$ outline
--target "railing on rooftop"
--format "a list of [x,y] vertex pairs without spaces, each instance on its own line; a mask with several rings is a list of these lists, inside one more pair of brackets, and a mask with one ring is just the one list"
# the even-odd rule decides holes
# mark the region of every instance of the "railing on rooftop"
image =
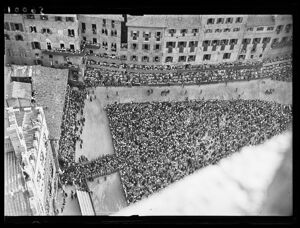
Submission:
[[84,54],[83,50],[64,49],[54,48],[55,49],[50,49],[52,50],[46,49],[42,50],[42,53],[46,54],[61,55],[66,56],[70,55],[77,56],[83,56]]

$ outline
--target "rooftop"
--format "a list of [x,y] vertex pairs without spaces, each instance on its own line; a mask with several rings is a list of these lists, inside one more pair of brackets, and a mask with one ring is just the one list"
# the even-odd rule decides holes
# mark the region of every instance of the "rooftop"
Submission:
[[201,16],[199,15],[146,15],[142,16],[139,16],[133,17],[127,21],[127,26],[134,27],[147,27],[168,28],[196,28],[201,26]]
[[15,156],[14,152],[5,153],[5,216],[21,216],[32,215],[30,207],[28,195],[25,188],[25,184],[22,178],[21,171],[20,167]]
[[39,69],[39,67],[35,65],[31,66],[15,65],[11,65],[9,66],[5,66],[5,72],[7,73],[8,77],[8,78],[15,77],[32,77],[33,75],[40,74]]
[[82,14],[79,16],[86,17],[91,17],[105,19],[119,21],[124,21],[124,19],[122,15],[120,14]]
[[274,26],[275,24],[275,17],[272,15],[249,15],[248,18],[247,23],[247,27],[251,27],[266,26]]
[[13,81],[7,85],[6,96],[7,99],[14,98],[20,98],[27,99],[31,99],[31,84],[29,83],[17,82]]
[[37,106],[42,106],[44,111],[50,138],[54,138],[59,139],[61,130],[61,124],[63,113],[64,104],[67,85],[68,75],[68,69],[57,69],[39,66],[39,74],[34,74],[32,78],[32,87],[36,94],[35,97]]

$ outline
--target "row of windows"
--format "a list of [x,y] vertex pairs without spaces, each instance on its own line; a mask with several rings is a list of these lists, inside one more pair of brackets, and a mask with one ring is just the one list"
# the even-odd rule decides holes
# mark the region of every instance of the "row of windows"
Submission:
[[[15,35],[15,40],[20,41],[24,41],[23,36],[19,34],[17,35]],[[4,34],[5,40],[11,40],[10,36],[8,34]]]
[[[225,22],[226,24],[230,24],[233,23],[234,18],[230,17],[228,17],[228,19],[227,17],[225,21],[225,18],[216,18],[218,19],[212,18],[208,18],[207,21],[207,25],[212,24],[214,24],[216,21],[216,24],[223,24]],[[242,17],[237,17],[235,21],[235,23],[242,23],[243,19]]]
[[[82,22],[81,24],[81,28],[84,32],[86,29],[86,23]],[[106,27],[106,19],[103,19],[102,22],[102,27]],[[90,25],[92,26],[92,30],[97,30],[97,25],[95,24]],[[114,28],[115,28],[115,22],[113,19],[111,22],[111,27]]]
[[[217,33],[221,33],[222,31],[225,32],[231,32],[231,30],[232,29],[226,28],[224,30],[220,29],[215,29],[215,31],[213,32]],[[203,32],[206,33],[211,33],[214,31],[211,29],[207,29]],[[232,32],[233,30],[233,32],[237,32],[240,31],[240,28],[233,28]]]
[[[65,21],[68,22],[74,22],[75,20],[75,18],[73,17],[66,17],[56,16],[54,17],[55,21],[60,21],[62,22],[65,17]],[[28,14],[26,16],[27,19],[36,19],[36,16],[38,15]],[[39,15],[39,18],[42,20],[49,20],[49,17],[46,15]]]
[[[191,29],[191,35],[192,33],[195,37],[196,35],[199,31],[199,29],[195,28],[193,29]],[[171,36],[173,37],[177,30],[175,29],[169,29],[168,31]],[[188,29],[181,29],[180,32],[181,35],[184,36],[188,33]]]
[[[139,46],[137,43],[132,43],[131,45],[131,49],[134,50],[138,50]],[[148,44],[142,44],[142,50],[150,50],[150,45]],[[156,44],[154,45],[153,46],[153,50],[159,50],[161,49],[161,45],[160,44]]]
[[21,23],[11,23],[5,22],[4,25],[4,29],[10,31],[10,30],[13,31],[19,31],[23,32],[24,31],[23,26]]

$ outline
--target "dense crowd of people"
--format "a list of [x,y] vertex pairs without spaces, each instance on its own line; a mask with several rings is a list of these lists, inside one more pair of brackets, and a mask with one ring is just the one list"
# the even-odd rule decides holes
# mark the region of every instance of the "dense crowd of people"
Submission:
[[62,172],[60,179],[64,185],[75,185],[80,189],[88,191],[86,180],[92,180],[96,177],[108,175],[116,171],[120,171],[123,187],[129,204],[137,201],[204,166],[217,163],[220,159],[229,155],[244,146],[260,144],[265,140],[285,130],[292,120],[291,107],[259,100],[222,100],[171,102],[155,102],[120,104],[109,105],[106,109],[112,134],[115,151],[115,155],[106,155],[90,161],[85,157],[81,157],[77,163],[75,159],[75,152],[77,143],[82,147],[83,142],[80,137],[85,121],[83,111],[85,99],[94,100],[89,87],[103,86],[162,85],[183,84],[181,85],[221,82],[235,80],[248,80],[256,78],[270,77],[276,80],[291,80],[292,68],[291,61],[270,64],[264,67],[260,64],[253,63],[237,65],[231,64],[223,64],[221,68],[200,67],[195,70],[193,66],[186,66],[187,71],[181,72],[177,71],[165,73],[151,73],[127,72],[130,66],[121,70],[87,68],[85,72],[85,88],[67,88],[59,149],[59,159]]
[[[101,62],[96,62],[89,59],[85,73],[84,80],[87,86],[93,87],[98,86],[127,86],[150,85],[179,85],[183,84],[188,85],[193,85],[213,83],[242,80],[249,80],[268,77],[277,80],[292,81],[292,63],[290,55],[279,58],[270,60],[266,60],[266,63],[273,63],[275,64],[263,66],[263,62],[249,62],[223,63],[211,65],[190,65],[166,67],[167,66],[161,66],[162,67],[168,69],[162,69],[167,71],[161,71],[151,72],[151,70],[157,69],[159,70],[160,66],[154,66],[121,64]],[[128,71],[130,69],[137,69],[137,71]],[[277,63],[275,61],[287,61]],[[100,67],[92,67],[97,64]],[[138,71],[140,69],[144,71]]]
[[208,70],[193,71],[189,71],[177,72],[179,71],[164,73],[153,73],[135,72],[131,72],[115,70],[105,68],[92,68],[88,67],[85,72],[84,80],[87,86],[91,87],[102,86],[124,86],[147,85],[179,85],[183,84],[188,85],[202,84],[222,82],[230,81],[235,80],[249,80],[253,79],[262,78],[263,76],[261,73],[261,68],[232,68]]
[[126,165],[120,171],[122,181],[128,203],[133,203],[141,199],[204,166],[217,163],[220,159],[240,150],[243,146],[260,144],[265,140],[285,130],[292,121],[291,107],[259,100],[209,100],[205,101],[165,102],[161,103],[157,102],[117,104],[109,105],[106,109],[109,119],[116,156],[126,161]]

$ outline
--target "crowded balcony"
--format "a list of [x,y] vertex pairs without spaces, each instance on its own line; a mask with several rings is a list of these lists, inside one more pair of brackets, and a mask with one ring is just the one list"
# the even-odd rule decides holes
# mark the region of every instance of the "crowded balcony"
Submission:
[[70,55],[77,56],[83,56],[84,54],[83,50],[77,50],[66,48],[68,49],[64,48],[54,48],[50,50],[48,49],[47,51],[46,49],[42,50],[43,55],[44,54],[48,54],[49,56],[49,54],[58,55],[66,56]]
[[81,45],[81,49],[89,48],[90,49],[100,49],[100,43],[88,41],[82,41]]

